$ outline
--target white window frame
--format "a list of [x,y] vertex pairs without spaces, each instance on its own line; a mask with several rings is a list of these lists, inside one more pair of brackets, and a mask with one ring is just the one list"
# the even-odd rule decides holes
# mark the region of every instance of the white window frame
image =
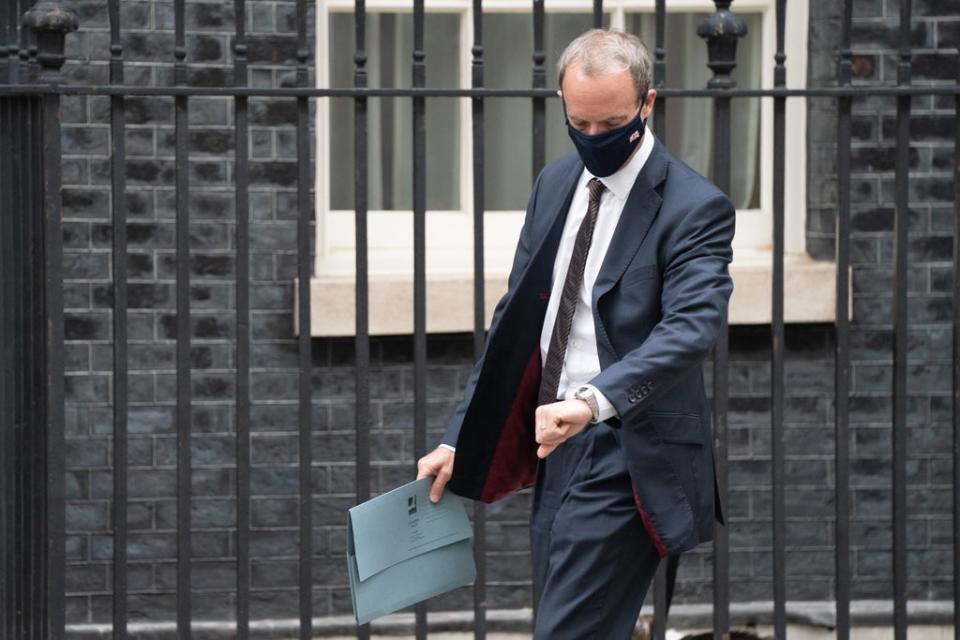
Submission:
[[[428,331],[465,331],[472,328],[472,298],[469,294],[473,276],[472,197],[473,190],[471,116],[470,99],[460,99],[460,210],[427,212]],[[348,335],[353,331],[354,243],[354,211],[330,209],[329,99],[317,100],[316,245],[312,334],[317,335]],[[413,211],[368,211],[372,333],[405,333],[412,328]],[[770,279],[772,224],[773,100],[761,100],[760,208],[738,210],[733,266],[736,293],[731,301],[731,323],[769,322],[769,304],[743,297]],[[785,238],[788,282],[792,291],[815,284],[832,275],[831,263],[812,263],[806,253],[806,102],[802,99],[786,100],[785,205]],[[523,217],[523,210],[485,212],[485,267],[488,293],[487,318],[502,292]],[[803,25],[786,31],[785,46],[788,88],[801,88],[806,86],[808,17],[806,2],[787,3],[786,25]],[[738,13],[760,13],[763,25],[761,87],[773,87],[773,64],[776,47],[776,0],[738,0],[735,7]],[[460,87],[470,87],[473,32],[472,0],[428,0],[428,11],[459,14],[460,28]],[[331,13],[354,11],[353,0],[317,0],[317,83],[329,87],[330,65],[328,34]],[[654,13],[655,0],[606,0],[603,4],[612,28],[624,28],[626,12]],[[833,303],[825,299],[817,303],[788,304],[787,321],[824,321],[832,314]],[[485,0],[484,13],[531,12],[530,0]],[[592,0],[546,0],[546,12],[592,13]],[[410,0],[366,0],[367,14],[376,12],[411,13]],[[716,8],[711,0],[672,0],[666,4],[668,12],[713,12]],[[437,310],[450,295],[467,296],[457,305],[468,307],[455,319],[443,320]],[[553,69],[547,69],[548,87],[555,83]],[[385,317],[379,318],[377,307],[382,305]],[[790,279],[799,273],[804,284]],[[403,310],[410,307],[410,319]]]

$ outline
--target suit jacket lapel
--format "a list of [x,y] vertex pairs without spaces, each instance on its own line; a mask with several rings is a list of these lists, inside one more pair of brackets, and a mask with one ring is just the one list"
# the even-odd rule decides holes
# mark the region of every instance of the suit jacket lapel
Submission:
[[535,225],[535,227],[542,230],[537,240],[539,241],[532,253],[531,264],[535,264],[544,252],[549,264],[549,272],[552,277],[553,264],[560,241],[566,217],[574,191],[583,169],[583,164],[577,159],[555,188],[551,188],[541,184],[542,191],[538,197],[544,200],[538,205],[537,210],[552,216],[547,219],[542,227]]
[[594,309],[599,298],[613,287],[622,275],[638,250],[646,235],[649,228],[661,205],[662,199],[656,189],[666,177],[667,165],[662,143],[657,139],[651,154],[641,170],[630,192],[595,282],[592,296]]
[[613,287],[621,277],[639,249],[662,203],[662,198],[656,190],[666,177],[667,165],[666,154],[660,140],[656,140],[653,150],[640,172],[628,197],[595,282],[592,294],[592,303],[598,347],[603,344],[615,358],[616,352],[603,326],[598,309],[598,300]]

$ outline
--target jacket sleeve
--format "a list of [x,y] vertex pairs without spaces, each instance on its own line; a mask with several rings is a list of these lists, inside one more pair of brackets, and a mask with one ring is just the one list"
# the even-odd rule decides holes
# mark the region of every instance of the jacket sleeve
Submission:
[[590,381],[611,401],[623,421],[645,410],[676,383],[693,367],[701,364],[715,344],[725,320],[733,283],[728,271],[728,265],[732,260],[732,241],[735,229],[735,208],[723,194],[719,193],[702,201],[683,216],[668,239],[661,295],[662,317],[642,344],[602,371]]
[[[532,244],[530,235],[534,210],[543,172],[538,176],[533,187],[527,206],[524,222],[521,229],[510,273],[508,277],[508,288],[495,307],[490,324],[489,334],[495,331],[507,301],[512,294],[519,280],[529,261]],[[485,353],[475,364],[466,384],[463,398],[454,411],[447,424],[446,431],[440,443],[455,447],[464,416],[473,394],[481,371],[484,359]]]

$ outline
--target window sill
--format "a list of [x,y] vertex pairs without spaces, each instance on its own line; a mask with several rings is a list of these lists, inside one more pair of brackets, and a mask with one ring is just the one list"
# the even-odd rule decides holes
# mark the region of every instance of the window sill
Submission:
[[[784,319],[786,323],[833,323],[836,316],[835,286],[836,264],[830,261],[814,261],[804,254],[785,256],[784,291],[789,292],[784,301]],[[735,286],[730,303],[729,325],[769,324],[771,320],[772,274],[772,254],[769,250],[739,251],[730,267]],[[311,279],[311,335],[318,337],[352,336],[355,332],[355,282],[352,274],[318,275]],[[427,331],[431,333],[468,332],[473,331],[473,274],[448,273],[429,276],[427,290]],[[411,274],[396,273],[389,275],[371,275],[369,321],[371,335],[409,334],[413,332],[413,287]],[[489,273],[484,281],[487,325],[497,302],[506,289],[506,273]]]

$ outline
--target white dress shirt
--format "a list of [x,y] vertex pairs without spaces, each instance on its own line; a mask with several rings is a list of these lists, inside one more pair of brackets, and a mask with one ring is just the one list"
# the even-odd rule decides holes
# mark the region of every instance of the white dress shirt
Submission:
[[[598,422],[618,415],[616,409],[605,396],[588,382],[601,372],[592,311],[592,290],[629,194],[654,145],[654,135],[643,135],[639,149],[627,163],[610,176],[599,178],[606,187],[601,196],[599,212],[585,266],[583,280],[573,318],[558,389],[559,397],[571,400],[579,388],[586,386],[592,389],[598,402],[599,410]],[[581,223],[586,215],[589,203],[588,181],[594,177],[585,167],[577,184],[565,222],[563,233],[553,268],[552,287],[540,338],[541,361],[545,362],[564,284],[576,237]],[[453,452],[454,446],[440,444]]]
[[[626,164],[610,176],[599,178],[606,188],[602,193],[599,212],[585,266],[583,279],[572,323],[558,388],[559,398],[572,399],[579,388],[586,386],[592,388],[599,405],[599,422],[615,416],[616,410],[606,397],[588,382],[601,372],[592,309],[592,290],[629,194],[638,175],[653,149],[654,135],[644,135],[638,150]],[[585,167],[575,190],[565,222],[562,238],[554,264],[552,287],[541,334],[540,345],[542,361],[545,362],[565,280],[577,233],[587,212],[589,201],[588,181],[594,177]]]

